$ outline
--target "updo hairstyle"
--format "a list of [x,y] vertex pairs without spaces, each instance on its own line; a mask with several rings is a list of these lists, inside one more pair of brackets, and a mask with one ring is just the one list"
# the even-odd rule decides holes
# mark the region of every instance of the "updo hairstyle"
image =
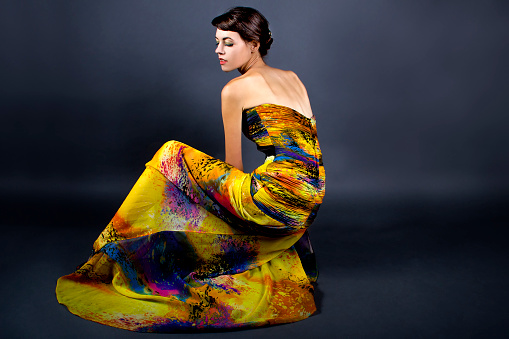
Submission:
[[214,18],[211,23],[217,28],[224,31],[233,31],[239,33],[242,39],[247,42],[256,41],[260,43],[259,50],[260,54],[263,58],[269,49],[273,41],[271,33],[269,29],[269,23],[263,15],[255,9],[248,7],[235,7],[230,9],[225,13]]

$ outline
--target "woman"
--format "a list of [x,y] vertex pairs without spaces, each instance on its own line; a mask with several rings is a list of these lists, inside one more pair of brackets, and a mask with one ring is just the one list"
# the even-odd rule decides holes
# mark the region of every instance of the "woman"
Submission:
[[[315,311],[312,282],[316,280],[314,260],[306,230],[313,220],[324,196],[324,174],[314,119],[305,88],[294,73],[269,67],[263,59],[272,42],[267,20],[253,8],[236,7],[211,21],[216,28],[216,51],[223,71],[239,70],[242,75],[228,82],[221,93],[226,157],[224,162],[176,141],[167,142],[155,155],[111,221],[93,245],[94,253],[75,273],[59,278],[56,290],[58,301],[67,306],[70,311],[86,319],[129,330],[158,332],[191,329],[230,328],[290,322],[306,318]],[[251,173],[243,173],[241,146],[241,132],[257,144],[258,149],[266,154],[266,161]]]

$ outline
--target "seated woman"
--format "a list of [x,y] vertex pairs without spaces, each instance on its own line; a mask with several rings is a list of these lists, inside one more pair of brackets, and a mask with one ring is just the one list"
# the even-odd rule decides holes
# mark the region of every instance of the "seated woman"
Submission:
[[[312,293],[317,274],[312,251],[306,229],[313,222],[324,195],[325,177],[316,130],[316,123],[305,88],[293,72],[269,67],[263,59],[271,45],[272,39],[267,20],[253,8],[237,7],[215,18],[217,53],[222,70],[227,72],[237,69],[242,74],[225,85],[221,95],[226,157],[223,162],[178,141],[166,142],[154,156],[111,221],[93,244],[93,255],[77,271],[58,280],[56,291],[58,300],[77,316],[107,325],[135,331],[164,332],[192,329],[232,328],[291,322],[309,317],[316,309]],[[266,156],[266,161],[250,173],[244,173],[241,150],[241,135],[242,131]]]

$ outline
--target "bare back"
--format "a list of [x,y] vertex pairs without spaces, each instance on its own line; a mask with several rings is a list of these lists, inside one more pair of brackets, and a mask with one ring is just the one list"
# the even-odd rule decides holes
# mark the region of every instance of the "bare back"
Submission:
[[290,108],[308,118],[313,118],[313,113],[310,104],[306,89],[295,73],[274,68],[264,65],[248,72],[230,81],[223,89],[221,93],[221,99],[224,133],[225,131],[225,161],[243,171],[241,140],[242,136],[242,110],[264,104],[271,104],[285,106]]
[[242,84],[243,91],[242,100],[242,107],[245,109],[268,103],[285,106],[295,110],[310,119],[313,115],[306,89],[296,74],[291,71],[287,71],[265,66],[237,78]]

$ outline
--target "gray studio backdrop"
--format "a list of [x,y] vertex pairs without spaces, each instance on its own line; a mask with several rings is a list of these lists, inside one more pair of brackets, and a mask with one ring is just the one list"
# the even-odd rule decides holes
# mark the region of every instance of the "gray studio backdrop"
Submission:
[[[0,186],[3,194],[23,194],[124,197],[143,169],[144,164],[165,141],[177,139],[218,158],[223,158],[223,136],[220,108],[220,90],[236,73],[222,73],[215,54],[214,30],[210,20],[236,4],[258,8],[270,20],[274,43],[267,59],[269,65],[295,71],[307,87],[315,115],[327,173],[327,195],[344,197],[431,196],[503,194],[508,192],[507,134],[509,35],[507,2],[498,1],[192,1],[2,1],[0,8],[0,30],[3,43],[0,55],[1,89],[2,160]],[[246,169],[252,169],[264,159],[246,139]]]

